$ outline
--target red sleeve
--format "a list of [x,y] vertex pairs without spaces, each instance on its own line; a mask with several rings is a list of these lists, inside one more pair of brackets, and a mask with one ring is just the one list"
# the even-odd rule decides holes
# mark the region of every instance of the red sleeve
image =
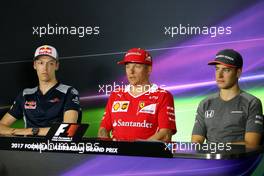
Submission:
[[106,130],[111,131],[113,127],[112,124],[112,120],[111,116],[112,106],[113,94],[111,94],[108,100],[105,110],[100,126],[101,127],[105,128]]
[[164,95],[159,105],[158,114],[158,123],[159,129],[163,128],[170,129],[172,130],[173,134],[175,134],[177,130],[176,129],[175,113],[174,110],[174,103],[173,96],[167,91],[165,91]]

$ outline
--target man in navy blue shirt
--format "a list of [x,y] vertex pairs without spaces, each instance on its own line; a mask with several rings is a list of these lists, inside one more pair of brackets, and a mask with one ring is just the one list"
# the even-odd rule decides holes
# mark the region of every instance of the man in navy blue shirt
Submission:
[[[39,81],[39,85],[34,88],[26,88],[18,95],[9,111],[6,113],[0,121],[0,134],[9,135],[39,135],[43,136],[46,135],[52,123],[56,122],[75,123],[80,119],[81,111],[79,100],[79,96],[78,92],[75,88],[59,83],[56,77],[56,72],[59,68],[58,54],[55,48],[48,45],[44,45],[37,48],[34,57],[34,64],[33,66],[37,73]],[[23,118],[25,124],[25,128],[19,129],[10,127],[15,121]]]

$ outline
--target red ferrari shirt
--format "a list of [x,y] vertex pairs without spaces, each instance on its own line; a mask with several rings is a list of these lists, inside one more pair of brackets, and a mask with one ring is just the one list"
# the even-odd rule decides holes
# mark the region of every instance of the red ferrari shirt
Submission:
[[157,85],[153,84],[150,89],[146,92],[140,95],[136,96],[131,95],[128,90],[130,90],[129,86],[124,90],[120,90],[112,92],[109,98],[103,118],[100,126],[103,127],[109,131],[112,131],[112,135],[114,139],[121,140],[125,140],[146,139],[150,137],[154,134],[160,129],[164,128],[172,130],[174,135],[176,132],[176,127],[175,120],[174,107],[173,96],[167,91],[158,87]]

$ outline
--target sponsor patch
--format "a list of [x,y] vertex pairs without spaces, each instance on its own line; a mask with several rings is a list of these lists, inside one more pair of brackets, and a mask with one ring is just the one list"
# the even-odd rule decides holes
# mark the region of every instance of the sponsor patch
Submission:
[[49,102],[54,103],[61,101],[60,100],[60,99],[56,97],[57,98],[54,98],[50,100],[49,101]]
[[169,116],[169,121],[171,121],[175,122],[175,119],[174,118],[170,118]]
[[127,110],[128,108],[128,103],[123,103],[121,107],[122,110]]
[[129,101],[114,101],[112,108],[112,112],[127,112],[128,110],[129,105]]
[[36,109],[36,101],[26,101],[24,105],[24,108],[27,109]]
[[142,113],[144,113],[155,114],[156,108],[156,104],[152,104],[146,105],[144,104],[143,108],[142,106],[142,102],[140,102],[139,105],[139,111],[137,112]]
[[171,112],[167,112],[168,115],[171,116],[175,116],[175,114]]
[[167,106],[167,110],[169,110],[174,111],[174,107],[170,106]]
[[256,119],[263,120],[263,116],[259,115],[256,115]]
[[71,102],[74,102],[76,104],[80,104],[79,98],[77,96],[71,100],[73,101]]
[[139,52],[130,52],[126,54],[125,57],[132,55],[136,55],[141,56],[141,53]]
[[115,120],[112,125],[114,127],[118,126],[117,125],[117,124],[116,120]]
[[158,98],[158,96],[149,96],[150,101],[152,99],[157,100]]
[[39,51],[39,55],[52,54],[52,49],[51,48],[47,46],[44,46],[40,48]]
[[73,95],[78,95],[79,94],[77,90],[74,88],[73,89],[72,87],[71,92]]
[[205,111],[205,118],[213,118],[214,116],[214,110],[209,110]]
[[231,111],[231,114],[242,114],[244,112],[242,111]]
[[116,120],[118,121],[114,120],[114,121],[112,125],[114,126],[112,127],[127,127],[142,128],[152,128],[152,125],[154,124],[147,122],[145,119],[143,122],[129,121],[124,121],[121,119]]
[[255,120],[255,124],[258,124],[263,125],[263,122],[258,120]]
[[118,102],[113,105],[113,110],[116,111],[118,110],[120,106],[120,102]]
[[140,109],[141,109],[145,106],[145,102],[140,102],[139,105]]

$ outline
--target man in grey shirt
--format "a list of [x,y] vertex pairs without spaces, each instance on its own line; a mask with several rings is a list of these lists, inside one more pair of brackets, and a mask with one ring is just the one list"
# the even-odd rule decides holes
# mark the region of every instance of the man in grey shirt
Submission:
[[208,63],[208,65],[215,65],[215,73],[216,81],[219,89],[219,92],[208,97],[200,102],[197,112],[194,126],[192,134],[192,142],[199,143],[203,143],[205,139],[209,142],[224,143],[229,143],[244,144],[248,147],[254,147],[260,144],[264,128],[263,125],[262,105],[259,99],[240,89],[238,84],[238,80],[242,72],[243,60],[241,55],[237,51],[230,49],[226,49],[217,53],[215,60]]

